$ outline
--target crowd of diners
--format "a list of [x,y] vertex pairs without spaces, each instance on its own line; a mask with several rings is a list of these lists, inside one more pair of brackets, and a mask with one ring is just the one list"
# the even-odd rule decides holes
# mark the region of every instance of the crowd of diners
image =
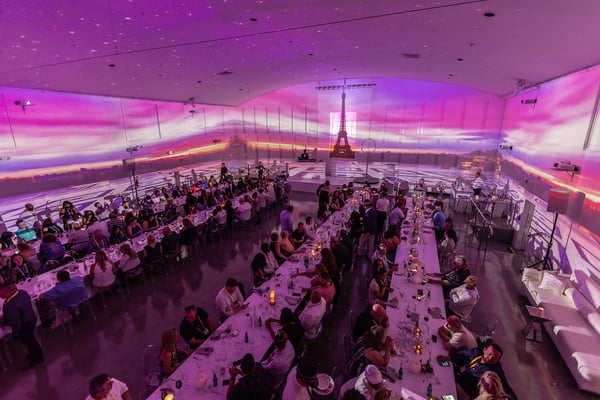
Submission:
[[[229,369],[230,379],[227,394],[228,400],[281,398],[285,400],[310,399],[317,382],[317,368],[303,356],[322,334],[324,317],[327,313],[335,317],[338,298],[357,294],[345,293],[340,289],[340,277],[358,262],[369,262],[371,272],[366,293],[359,294],[365,301],[365,309],[354,311],[358,314],[351,332],[353,350],[342,367],[347,381],[340,392],[341,399],[388,399],[391,394],[385,378],[387,365],[393,352],[393,340],[388,334],[386,307],[392,272],[398,269],[394,256],[402,241],[401,226],[408,213],[405,193],[391,193],[383,183],[377,190],[366,184],[360,191],[360,207],[349,215],[346,229],[340,230],[320,252],[320,260],[314,269],[300,273],[311,277],[310,285],[301,289],[307,295],[296,309],[284,308],[278,318],[268,318],[263,327],[273,339],[273,344],[260,361],[250,352]],[[427,277],[429,283],[442,285],[447,303],[447,318],[437,332],[448,352],[437,357],[453,363],[459,397],[466,399],[517,399],[507,381],[501,366],[502,348],[491,340],[474,336],[465,325],[469,323],[471,312],[479,299],[476,277],[471,274],[465,257],[454,254],[458,239],[451,220],[444,215],[444,202],[432,202],[430,213],[438,246],[441,272]],[[301,250],[305,243],[314,239],[318,226],[355,197],[352,183],[333,190],[328,180],[317,188],[318,207],[316,219],[310,216],[296,222],[293,206],[284,207],[280,214],[279,227],[261,245],[250,266],[254,286],[258,287],[270,278],[280,266]],[[216,321],[211,320],[207,311],[195,305],[186,305],[180,327],[168,327],[161,336],[158,358],[159,381],[173,373],[190,354],[210,337],[217,323],[223,323],[230,316],[246,309],[245,290],[235,277],[229,277],[215,297]],[[172,204],[174,195],[185,196],[184,213],[189,214],[214,206],[211,217],[202,227],[188,226],[195,234],[184,242],[185,230],[174,239],[174,243],[193,245],[200,243],[218,226],[225,226],[246,220],[245,212],[228,211],[226,202],[250,190],[252,195],[243,195],[240,204],[249,203],[252,217],[259,216],[264,205],[283,198],[287,188],[283,182],[252,181],[248,179],[237,190],[201,189],[173,190],[172,195],[164,188],[155,192],[157,199]],[[115,271],[115,266],[101,249],[107,243],[121,243],[114,238],[115,226],[119,226],[124,241],[143,232],[157,228],[178,214],[168,217],[167,207],[161,215],[145,212],[144,204],[155,201],[149,196],[137,212],[124,203],[117,209],[105,213],[113,224],[109,238],[95,237],[95,229],[90,235],[89,252],[94,239],[99,247],[93,268]],[[91,379],[89,387],[91,399],[116,398],[128,399],[130,395],[124,383],[103,374]],[[11,273],[0,287],[0,296],[7,299],[24,293],[13,284],[21,278]],[[150,261],[169,245],[152,242],[149,235],[143,258]],[[73,228],[71,222],[79,214],[71,204],[70,220],[64,220],[62,230]],[[135,258],[135,254],[124,247],[120,264]],[[32,344],[22,340],[32,356],[36,350]],[[97,218],[105,208],[101,204],[94,213]],[[17,263],[25,264],[28,258],[24,256]],[[165,232],[164,241],[175,232]],[[92,216],[89,220],[90,225],[97,223]],[[44,297],[52,298],[52,289]],[[25,247],[21,246],[17,254],[22,254]]]

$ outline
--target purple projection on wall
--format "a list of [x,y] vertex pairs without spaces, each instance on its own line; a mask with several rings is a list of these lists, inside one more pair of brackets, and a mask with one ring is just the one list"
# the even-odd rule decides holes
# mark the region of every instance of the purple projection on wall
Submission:
[[[5,110],[0,120],[0,155],[12,157],[0,165],[3,179],[28,177],[86,170],[118,167],[125,158],[136,158],[138,163],[152,162],[160,169],[160,162],[185,157],[199,156],[196,160],[219,158],[219,154],[234,136],[240,139],[257,153],[248,152],[246,156],[253,160],[267,156],[265,150],[277,148],[280,152],[269,155],[276,158],[284,152],[297,151],[309,147],[326,153],[331,145],[330,115],[340,111],[340,90],[317,91],[314,84],[305,84],[269,93],[236,108],[157,102],[4,88]],[[437,152],[454,154],[495,150],[503,100],[465,88],[434,83],[379,78],[374,87],[366,90],[347,90],[347,110],[355,119],[355,131],[351,140],[358,142],[370,137],[376,138],[380,152],[403,153],[426,153]],[[23,110],[12,104],[19,99],[29,99],[34,105]],[[135,145],[143,145],[139,152],[130,155],[125,149]]]

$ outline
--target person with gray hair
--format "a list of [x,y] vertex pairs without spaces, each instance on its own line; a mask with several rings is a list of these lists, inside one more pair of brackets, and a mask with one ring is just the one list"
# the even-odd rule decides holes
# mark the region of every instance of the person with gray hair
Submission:
[[463,285],[460,286],[451,290],[449,294],[449,299],[450,301],[449,306],[450,310],[460,317],[462,321],[467,323],[471,321],[471,314],[480,297],[477,287],[477,278],[470,274],[465,280]]

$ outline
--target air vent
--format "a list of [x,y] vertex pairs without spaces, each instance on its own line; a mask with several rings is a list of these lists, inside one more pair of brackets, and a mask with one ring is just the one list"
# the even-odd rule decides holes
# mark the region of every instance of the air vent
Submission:
[[409,59],[419,59],[421,57],[420,54],[416,53],[402,53],[403,57]]
[[221,72],[216,75],[224,76],[227,76],[232,74],[232,72],[227,70],[225,70]]

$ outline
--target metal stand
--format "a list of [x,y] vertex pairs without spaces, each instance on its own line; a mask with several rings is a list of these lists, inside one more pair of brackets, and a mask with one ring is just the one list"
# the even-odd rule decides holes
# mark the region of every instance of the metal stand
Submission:
[[551,270],[551,264],[549,261],[550,252],[553,244],[553,240],[557,223],[559,213],[555,213],[554,216],[553,224],[552,229],[549,240],[545,255],[543,259],[528,266],[527,267],[527,268],[531,268],[540,264],[544,265],[543,266],[543,269],[546,269]]

